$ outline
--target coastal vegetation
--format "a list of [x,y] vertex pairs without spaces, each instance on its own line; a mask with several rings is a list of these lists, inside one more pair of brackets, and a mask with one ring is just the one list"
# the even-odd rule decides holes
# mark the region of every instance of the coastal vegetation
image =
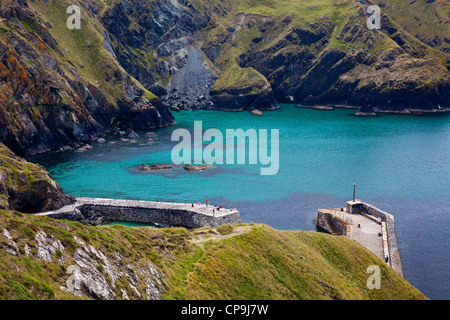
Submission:
[[[0,118],[0,141],[19,155],[32,155],[96,139],[112,126],[136,129],[146,129],[174,125],[174,119],[169,110],[191,109],[244,110],[272,110],[278,108],[280,103],[293,103],[311,106],[332,106],[340,105],[394,112],[417,110],[432,112],[450,109],[448,93],[450,53],[448,17],[449,5],[444,1],[381,1],[382,18],[380,31],[366,28],[367,6],[363,1],[339,0],[290,1],[286,0],[253,0],[201,1],[197,0],[81,1],[23,1],[1,1],[0,24]],[[67,7],[77,5],[81,11],[81,29],[67,28]]]
[[60,186],[53,180],[48,172],[41,166],[37,164],[31,163],[17,156],[0,142],[0,209],[14,209],[26,212],[36,212],[55,209],[71,202],[73,198],[66,196]]
[[[54,1],[0,0],[0,299],[393,299],[427,299],[424,295],[372,253],[351,239],[314,232],[276,230],[263,224],[240,224],[198,229],[112,226],[94,227],[27,214],[58,208],[73,201],[42,166],[25,161],[21,156],[35,155],[53,150],[71,150],[112,132],[153,129],[176,124],[170,109],[269,110],[278,108],[280,102],[326,107],[341,105],[367,109],[369,115],[376,111],[401,112],[416,110],[431,112],[450,110],[450,48],[448,16],[450,5],[444,1],[380,1],[383,10],[381,31],[365,28],[367,15],[365,1],[341,0],[291,1],[287,0],[128,0]],[[70,4],[82,7],[81,30],[67,29],[67,8]],[[381,267],[381,289],[369,290],[367,268],[373,265]],[[137,170],[168,169],[164,166],[140,165]],[[206,167],[184,167],[192,172]]]
[[[157,297],[163,299],[401,299],[425,299],[425,296],[369,251],[351,239],[314,232],[282,231],[258,224],[235,224],[214,228],[205,228],[189,230],[182,228],[156,229],[149,227],[129,227],[118,225],[107,227],[89,227],[79,223],[23,214],[16,211],[0,210],[0,299],[100,299],[108,295],[115,299],[141,299]],[[69,267],[78,263],[81,267],[83,288],[75,294],[66,288],[70,276]],[[381,269],[381,290],[370,290],[367,286],[367,267],[377,264]],[[103,291],[99,292],[89,286],[89,278],[96,279],[98,287],[104,284]],[[142,276],[140,271],[153,270],[149,279]],[[91,254],[84,256],[79,253],[88,248]],[[60,249],[52,251],[55,243],[61,244]],[[148,286],[150,280],[154,281],[154,286]],[[41,237],[44,233],[47,244]]]

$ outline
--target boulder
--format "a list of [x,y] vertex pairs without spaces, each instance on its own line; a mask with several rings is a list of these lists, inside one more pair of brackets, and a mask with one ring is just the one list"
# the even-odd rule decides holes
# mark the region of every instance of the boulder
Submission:
[[130,139],[134,139],[139,137],[139,136],[136,132],[135,133],[132,129],[130,133],[128,133],[127,137]]
[[203,171],[207,169],[208,168],[213,168],[214,166],[206,164],[196,165],[187,164],[183,166],[184,169],[188,171]]
[[145,135],[146,138],[152,138],[157,136],[158,134],[154,132],[147,132]]
[[135,169],[142,171],[151,171],[164,170],[173,168],[173,165],[169,164],[165,164],[157,163],[156,164],[144,165],[146,164],[141,164],[135,167],[132,168]]

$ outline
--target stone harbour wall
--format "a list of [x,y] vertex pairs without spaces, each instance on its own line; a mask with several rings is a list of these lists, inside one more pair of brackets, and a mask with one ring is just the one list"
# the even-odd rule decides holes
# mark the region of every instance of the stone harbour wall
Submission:
[[372,216],[376,218],[380,218],[382,222],[385,222],[386,227],[388,250],[391,265],[397,272],[403,276],[401,259],[398,246],[397,233],[396,233],[394,216],[380,209],[360,200],[355,201],[347,203],[347,212],[350,206],[350,212],[353,214],[362,214],[366,211]]
[[[46,213],[47,216],[58,219],[64,219],[72,221],[78,221],[84,224],[91,225],[99,225],[105,222],[110,222],[119,221],[126,222],[149,223],[165,227],[176,226],[180,226],[189,228],[216,227],[230,223],[241,223],[240,212],[236,211],[224,213],[216,209],[214,213],[207,214],[186,209],[169,206],[166,209],[163,204],[158,204],[158,208],[144,207],[137,207],[108,204],[81,204],[58,212]],[[210,210],[212,212],[212,206]]]
[[347,235],[347,230],[348,222],[334,215],[329,212],[331,210],[319,210],[317,215],[316,226],[320,229],[322,229],[331,234]]

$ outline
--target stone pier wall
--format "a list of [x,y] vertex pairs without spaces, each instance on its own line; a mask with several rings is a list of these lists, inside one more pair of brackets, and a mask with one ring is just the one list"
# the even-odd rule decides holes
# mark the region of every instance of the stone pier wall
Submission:
[[379,218],[385,223],[387,236],[386,234],[388,247],[387,249],[390,260],[390,264],[397,272],[403,276],[401,260],[399,251],[398,246],[397,234],[396,233],[394,216],[388,213],[361,200],[358,200],[354,202],[351,201],[347,203],[347,211],[353,214],[363,214],[366,210],[372,217]]
[[331,234],[347,235],[347,230],[348,222],[345,221],[337,216],[331,214],[329,210],[319,210],[317,215],[316,226],[321,229],[322,229]]
[[94,217],[101,217],[101,221],[117,221],[158,224],[164,226],[180,226],[189,228],[216,227],[230,223],[241,223],[240,213],[237,211],[225,214],[220,214],[216,209],[216,214],[204,214],[190,210],[169,206],[165,209],[163,205],[158,204],[159,208],[141,207],[132,207],[97,204],[81,204],[79,205],[56,212],[44,214],[50,217],[58,219],[66,219],[72,221],[81,221],[88,213],[94,213]]

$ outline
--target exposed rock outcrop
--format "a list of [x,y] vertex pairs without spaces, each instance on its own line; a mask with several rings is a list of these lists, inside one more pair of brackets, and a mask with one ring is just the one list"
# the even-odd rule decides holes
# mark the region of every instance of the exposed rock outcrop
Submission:
[[[400,23],[400,15],[388,3],[383,7],[382,30],[369,30],[366,26],[366,2],[347,1],[345,8],[338,5],[322,12],[321,6],[309,8],[307,4],[298,4],[299,12],[274,1],[276,9],[264,3],[245,2],[238,5],[232,0],[216,2],[206,1],[174,0],[94,2],[73,1],[85,10],[82,30],[69,30],[66,25],[47,12],[51,6],[64,7],[61,1],[43,1],[12,0],[1,3],[0,21],[0,141],[19,155],[31,155],[67,146],[74,147],[100,137],[108,127],[147,129],[171,125],[176,122],[168,109],[214,109],[234,111],[276,109],[279,102],[326,106],[347,105],[360,108],[370,104],[374,110],[401,112],[411,110],[435,111],[450,110],[450,54],[446,34],[448,27],[438,9],[446,5],[441,2],[398,4],[435,12],[432,29],[437,35],[426,35],[417,29],[416,22]],[[415,19],[420,25],[421,12],[417,12]]]
[[171,164],[164,164],[158,163],[156,164],[151,164],[149,165],[141,164],[136,167],[132,168],[140,171],[153,171],[164,170],[173,168],[173,165]]
[[[1,24],[0,41],[0,141],[19,155],[33,155],[60,148],[67,145],[74,146],[80,143],[86,143],[101,136],[111,124],[138,129],[148,129],[174,124],[174,119],[167,106],[124,71],[116,61],[108,59],[106,50],[96,45],[106,35],[95,34],[96,30],[86,25],[84,29],[71,34],[57,33],[58,39],[54,38],[52,22],[35,10],[48,4],[39,4],[35,7],[30,7],[27,1],[15,0],[1,3],[0,17],[7,22]],[[63,50],[63,45],[73,45],[67,38],[74,37],[73,41],[80,41],[73,48],[84,53],[74,56],[69,49]],[[96,77],[100,80],[92,81],[92,70],[98,70]],[[98,15],[98,8],[87,8]],[[81,59],[77,66],[71,59]],[[89,33],[91,38],[81,39]],[[65,24],[59,31],[64,32]]]
[[32,164],[17,156],[2,144],[0,142],[0,209],[13,209],[27,213],[32,213],[58,209],[64,206],[75,202],[75,198],[65,195],[61,187],[55,182],[44,168],[36,164]]
[[39,229],[31,241],[25,243],[24,248],[20,248],[8,230],[4,228],[0,238],[0,243],[4,243],[2,250],[15,257],[21,257],[21,251],[28,257],[34,256],[34,258],[51,263],[57,263],[63,266],[67,272],[66,281],[59,285],[61,289],[72,293],[78,296],[102,300],[113,300],[120,299],[124,300],[137,299],[160,300],[166,289],[167,284],[164,273],[159,270],[152,264],[145,260],[138,263],[123,263],[125,256],[115,251],[113,257],[108,257],[105,253],[75,236],[73,236],[74,249],[65,247],[61,241]]
[[188,171],[203,171],[207,169],[208,168],[214,168],[214,166],[206,164],[196,165],[187,164],[183,166],[184,169]]

